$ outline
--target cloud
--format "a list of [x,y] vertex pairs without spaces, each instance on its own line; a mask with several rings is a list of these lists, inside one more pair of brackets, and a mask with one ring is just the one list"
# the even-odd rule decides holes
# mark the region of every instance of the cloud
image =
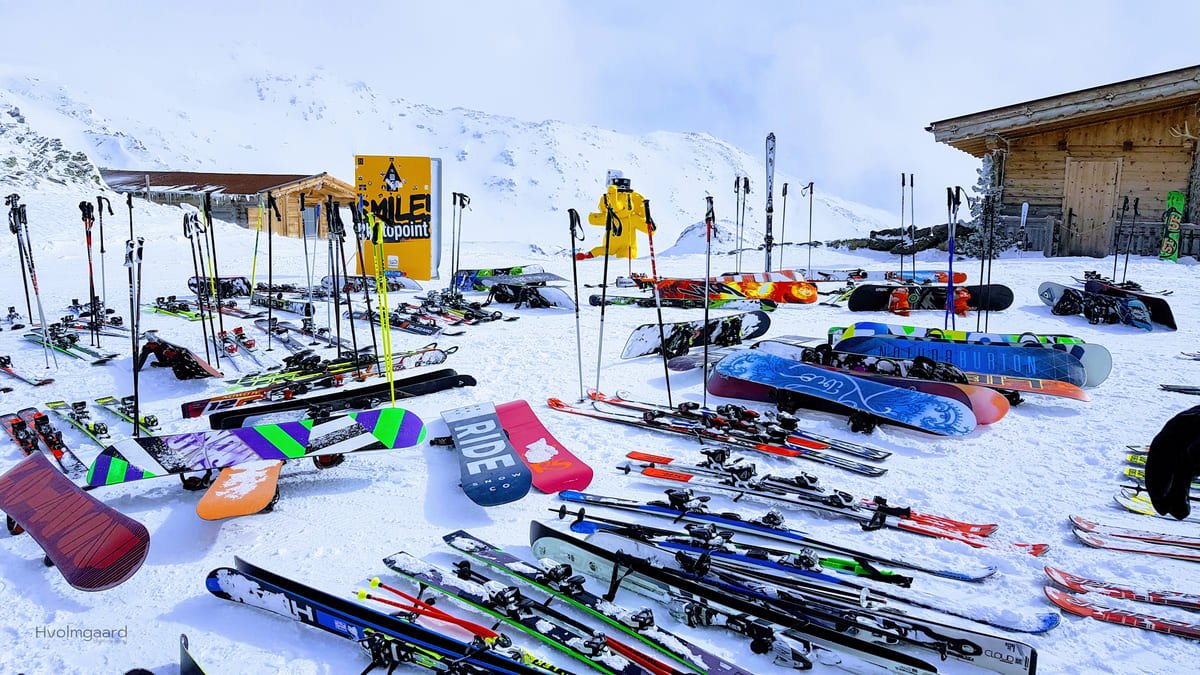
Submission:
[[[302,73],[317,67],[336,77],[367,82],[378,94],[441,107],[469,107],[531,120],[559,119],[638,133],[659,130],[708,132],[760,156],[767,131],[777,133],[779,170],[816,181],[818,189],[886,209],[898,209],[897,173],[916,173],[919,222],[938,221],[946,185],[973,185],[978,161],[934,141],[924,128],[930,121],[1190,65],[1196,59],[1184,32],[1170,29],[1200,20],[1200,6],[1163,2],[989,2],[827,3],[760,0],[752,3],[528,0],[428,3],[362,3],[341,9],[313,0],[281,4],[215,0],[199,10],[162,2],[68,2],[8,4],[0,13],[7,30],[0,57],[3,66],[49,73],[106,104],[153,105],[154,98],[214,97],[234,110],[244,92],[224,81],[230,72]],[[53,36],[38,27],[54,22]]]

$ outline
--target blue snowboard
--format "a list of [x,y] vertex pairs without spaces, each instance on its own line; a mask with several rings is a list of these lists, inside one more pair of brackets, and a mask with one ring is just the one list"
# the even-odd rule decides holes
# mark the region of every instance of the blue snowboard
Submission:
[[889,385],[769,354],[747,350],[734,353],[719,362],[715,370],[722,375],[814,397],[873,415],[900,424],[937,434],[956,435],[969,433],[976,427],[976,419],[971,408],[958,401]]
[[1083,387],[1087,380],[1087,374],[1079,359],[1064,351],[1012,345],[958,343],[913,339],[895,336],[857,336],[844,339],[836,344],[839,351],[894,358],[913,358],[923,356],[939,362],[950,363],[967,372],[1061,381]]
[[530,491],[533,476],[532,472],[510,442],[501,424],[494,405],[488,403],[472,405],[443,412],[442,417],[448,427],[459,455],[462,487],[467,496],[478,505],[487,507],[500,505],[521,499]]

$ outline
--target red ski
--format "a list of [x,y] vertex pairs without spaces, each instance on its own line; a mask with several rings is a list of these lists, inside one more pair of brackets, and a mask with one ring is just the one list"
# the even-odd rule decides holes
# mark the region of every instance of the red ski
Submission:
[[1154,544],[1168,545],[1194,549],[1200,548],[1200,537],[1187,536],[1108,525],[1089,520],[1076,515],[1071,515],[1070,520],[1077,530],[1102,536],[1143,542]]
[[150,534],[142,524],[104,504],[74,484],[40,452],[27,457],[0,477],[0,508],[35,540],[71,586],[84,591],[99,591],[114,587],[131,577],[141,566],[148,552]]
[[544,426],[526,401],[518,400],[496,406],[496,411],[502,426],[508,434],[510,443],[533,472],[533,485],[542,492],[555,493],[565,490],[583,490],[591,483],[593,470],[561,444]]
[[1193,610],[1200,610],[1200,595],[1189,594],[1172,591],[1162,591],[1142,590],[1119,584],[1094,580],[1069,573],[1047,565],[1043,570],[1051,580],[1063,587],[1078,593],[1094,593],[1105,596],[1154,604],[1177,607]]
[[1146,630],[1200,640],[1200,624],[1184,622],[1130,611],[1093,602],[1085,596],[1078,595],[1049,586],[1045,586],[1044,591],[1048,599],[1062,609],[1073,614],[1115,624],[1140,628]]

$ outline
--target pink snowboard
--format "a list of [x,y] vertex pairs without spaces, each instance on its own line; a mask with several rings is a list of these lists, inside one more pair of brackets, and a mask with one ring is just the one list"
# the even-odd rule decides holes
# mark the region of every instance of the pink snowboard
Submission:
[[592,469],[568,450],[547,431],[528,403],[522,399],[495,406],[502,427],[508,432],[510,443],[533,472],[533,485],[542,492],[555,493],[565,490],[583,490],[589,485],[593,475]]

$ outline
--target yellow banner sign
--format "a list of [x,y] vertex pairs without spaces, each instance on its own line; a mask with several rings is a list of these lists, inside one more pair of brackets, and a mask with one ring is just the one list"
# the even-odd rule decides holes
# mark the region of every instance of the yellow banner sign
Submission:
[[[428,157],[355,156],[356,193],[360,196],[365,214],[370,214],[383,230],[382,260],[385,273],[396,275],[401,274],[420,280],[433,279],[433,245],[434,241],[432,159]],[[376,252],[373,231],[371,243],[364,243],[363,254],[367,270],[359,269],[358,274],[373,274]]]

